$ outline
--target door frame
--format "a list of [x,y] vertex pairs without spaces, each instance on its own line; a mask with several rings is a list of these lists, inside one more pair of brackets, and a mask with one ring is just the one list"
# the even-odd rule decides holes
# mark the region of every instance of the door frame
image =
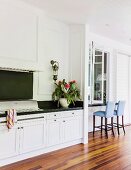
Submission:
[[[116,66],[117,64],[117,56],[118,54],[127,56],[129,61],[128,64],[128,102],[129,100],[128,105],[128,110],[129,114],[128,112],[129,116],[128,114],[129,118],[129,125],[131,122],[131,114],[130,116],[131,112],[131,108],[130,107],[131,103],[131,99],[130,95],[131,97],[131,92],[130,88],[131,84],[131,70],[130,66],[131,60],[131,54],[128,53],[128,52],[117,50],[116,53],[117,54],[116,57]],[[116,102],[117,100],[117,80],[116,82]],[[117,66],[116,68],[116,77],[117,75]]]

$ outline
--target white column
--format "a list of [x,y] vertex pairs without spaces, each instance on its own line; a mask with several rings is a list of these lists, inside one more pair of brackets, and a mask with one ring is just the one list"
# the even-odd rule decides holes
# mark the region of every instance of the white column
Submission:
[[84,65],[83,64],[84,68],[84,135],[83,142],[84,144],[88,143],[88,67],[89,51],[89,40],[90,42],[89,38],[90,40],[89,35],[89,25],[85,25],[85,52],[84,63],[83,61]]

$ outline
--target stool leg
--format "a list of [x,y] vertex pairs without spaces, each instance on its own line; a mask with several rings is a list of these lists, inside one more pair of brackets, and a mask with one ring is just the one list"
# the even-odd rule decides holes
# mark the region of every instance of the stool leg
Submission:
[[125,132],[124,123],[124,118],[122,114],[122,125],[124,134],[125,136]]
[[116,136],[114,134],[113,121],[113,116],[111,119],[111,123],[113,136]]
[[95,115],[93,115],[93,136],[94,138],[95,128]]
[[119,116],[117,116],[117,127],[118,135],[120,135],[119,130]]
[[107,118],[105,118],[105,129],[106,137],[108,138],[107,125]]
[[102,132],[103,122],[103,117],[101,117],[101,134],[102,136]]

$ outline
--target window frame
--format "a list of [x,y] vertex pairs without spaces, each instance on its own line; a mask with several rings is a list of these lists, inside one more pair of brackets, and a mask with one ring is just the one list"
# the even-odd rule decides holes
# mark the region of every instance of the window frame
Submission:
[[[108,77],[109,69],[109,57],[110,53],[104,50],[104,48],[100,48],[94,45],[93,41],[90,45],[90,47],[89,52],[90,52],[89,56],[90,56],[88,65],[88,67],[90,63],[90,73],[87,75],[91,76],[87,80],[90,81],[90,85],[88,82],[88,96],[91,96],[87,98],[89,99],[88,100],[89,104],[104,104],[104,96],[103,98],[104,92],[104,55],[106,52],[106,58],[107,56],[106,63],[106,102],[108,99],[109,83],[109,75]],[[101,89],[102,93],[101,100],[95,100],[94,97],[94,85],[95,87],[94,80],[94,68],[95,64],[99,64],[101,62],[95,62],[96,56],[102,56],[102,63],[101,61],[102,67],[102,91]],[[96,50],[102,52],[102,55],[96,55],[95,52]]]

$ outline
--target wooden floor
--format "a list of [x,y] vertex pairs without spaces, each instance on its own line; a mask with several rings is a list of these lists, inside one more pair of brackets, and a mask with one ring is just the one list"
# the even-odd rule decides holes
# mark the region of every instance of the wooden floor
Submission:
[[91,132],[89,135],[89,144],[85,145],[82,144],[76,145],[72,147],[68,147],[68,148],[46,154],[30,159],[16,163],[6,167],[0,168],[0,170],[66,170],[118,170],[131,170],[131,127],[126,127],[126,135],[124,136],[122,131],[119,132],[121,132],[119,138],[116,132],[114,137],[112,136],[110,132],[109,133],[109,137],[110,138],[106,139],[103,132],[103,134],[102,138],[99,131],[98,131],[93,139],[92,134]]

